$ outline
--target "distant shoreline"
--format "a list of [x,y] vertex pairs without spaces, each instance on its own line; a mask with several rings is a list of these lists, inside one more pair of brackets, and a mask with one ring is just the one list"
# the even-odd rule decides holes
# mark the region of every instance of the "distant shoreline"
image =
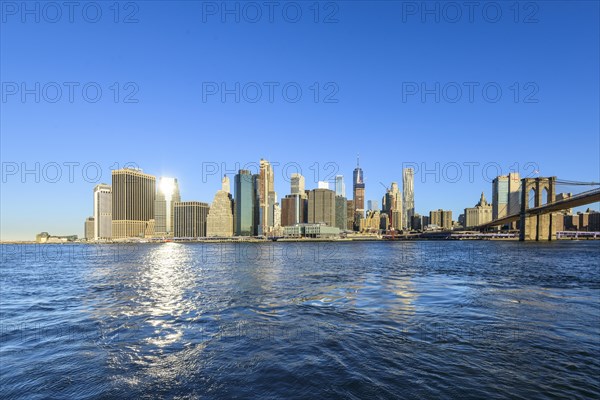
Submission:
[[[0,245],[28,245],[32,244],[49,245],[104,245],[127,244],[139,244],[146,245],[172,243],[184,244],[189,243],[220,244],[269,243],[317,243],[321,242],[332,243],[373,242],[404,242],[427,241],[495,241],[519,241],[519,237],[513,238],[459,238],[443,237],[437,238],[433,237],[429,238],[421,238],[383,239],[385,238],[354,238],[348,239],[304,238],[300,239],[294,238],[280,239],[276,240],[264,239],[226,240],[211,239],[188,240],[162,241],[154,241],[150,240],[146,241],[128,240],[108,242],[86,242],[82,241],[62,242],[53,242],[39,243],[35,241],[0,241]],[[578,238],[563,238],[550,241],[579,241],[600,240],[600,238],[584,237]]]

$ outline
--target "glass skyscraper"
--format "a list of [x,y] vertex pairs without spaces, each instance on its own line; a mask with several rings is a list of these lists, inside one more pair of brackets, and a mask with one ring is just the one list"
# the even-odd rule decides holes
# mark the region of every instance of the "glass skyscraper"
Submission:
[[249,170],[239,170],[238,174],[235,177],[234,185],[235,187],[235,235],[240,236],[253,236],[255,233],[255,213],[256,191],[255,184],[256,180]]

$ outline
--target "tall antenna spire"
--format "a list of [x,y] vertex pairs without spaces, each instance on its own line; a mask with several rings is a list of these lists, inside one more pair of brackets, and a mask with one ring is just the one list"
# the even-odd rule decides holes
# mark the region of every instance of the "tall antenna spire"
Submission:
[[359,166],[359,153],[357,153],[357,169]]

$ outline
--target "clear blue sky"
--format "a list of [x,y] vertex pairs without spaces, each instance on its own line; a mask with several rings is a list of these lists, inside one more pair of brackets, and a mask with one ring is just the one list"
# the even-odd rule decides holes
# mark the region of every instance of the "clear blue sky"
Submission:
[[[425,176],[417,171],[415,182],[416,210],[423,214],[438,208],[453,209],[456,218],[463,208],[476,204],[482,191],[491,199],[491,180],[499,164],[502,174],[518,167],[525,176],[538,169],[539,175],[586,181],[600,181],[599,102],[599,2],[518,2],[518,16],[512,2],[483,3],[472,12],[460,1],[458,11],[439,1],[426,4],[440,15],[422,14],[422,2],[319,2],[317,22],[314,2],[278,3],[270,21],[269,8],[259,1],[261,15],[245,3],[226,2],[227,10],[240,6],[239,23],[234,14],[223,14],[222,2],[121,2],[116,16],[113,2],[81,3],[70,17],[68,7],[59,11],[35,2],[27,3],[34,13],[29,15],[20,2],[3,2],[0,45],[2,93],[1,112],[1,153],[3,168],[1,199],[1,239],[32,239],[40,230],[56,234],[83,234],[83,220],[92,213],[92,189],[96,185],[94,163],[88,168],[88,182],[82,178],[82,166],[93,162],[102,167],[100,181],[110,183],[110,169],[131,161],[150,174],[178,177],[183,199],[210,202],[221,183],[216,174],[203,179],[202,170],[224,162],[228,170],[264,158],[282,164],[299,163],[309,188],[316,187],[314,173],[318,162],[321,178],[334,171],[345,176],[348,196],[357,152],[365,175],[367,198],[380,200],[384,190],[380,183],[401,182],[402,163],[413,162],[432,170],[439,163],[439,184],[434,173]],[[245,90],[236,104],[234,95],[208,94],[223,83],[231,90],[238,81]],[[276,189],[280,197],[290,192],[280,168],[276,170]],[[39,184],[34,174],[21,176],[22,163],[31,170],[40,162]],[[35,92],[36,81],[40,84],[38,104],[33,93],[22,96],[22,83]],[[421,97],[421,84],[434,91],[439,82],[439,103],[434,93]],[[66,162],[79,163],[70,182]],[[472,183],[465,163],[476,163]],[[269,100],[268,82],[275,82],[273,102]],[[254,81],[263,88],[262,97],[253,103],[257,93]],[[462,166],[462,177],[455,179],[456,170],[451,162]],[[292,102],[297,86],[302,90],[302,99]],[[66,82],[75,82],[72,102]],[[55,163],[61,166],[62,177],[56,179]],[[502,96],[493,103],[496,88],[502,89]],[[335,162],[339,170],[326,169],[327,162]],[[319,86],[319,99],[315,102],[314,82]],[[94,103],[96,85],[103,95]],[[457,98],[456,86],[462,87],[462,96]],[[482,177],[485,164],[490,180]],[[115,103],[115,81],[120,89]],[[281,88],[289,82],[286,98]],[[96,19],[96,5],[103,14]],[[294,24],[298,9],[303,13]],[[475,89],[470,100],[469,85]],[[89,82],[86,96],[81,91]],[[63,87],[60,98],[56,86]]]

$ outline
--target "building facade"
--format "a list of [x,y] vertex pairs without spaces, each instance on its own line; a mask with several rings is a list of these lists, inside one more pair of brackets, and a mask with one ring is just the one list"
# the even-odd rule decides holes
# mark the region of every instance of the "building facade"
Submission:
[[465,208],[464,215],[464,222],[463,226],[466,228],[471,228],[476,227],[485,223],[492,221],[492,205],[488,203],[485,198],[483,191],[479,201],[475,206],[471,208]]
[[345,196],[337,195],[335,197],[335,226],[339,228],[339,229],[343,231],[347,229],[347,206],[348,202]]
[[259,210],[258,235],[264,235],[268,234],[273,226],[272,209],[273,206],[276,202],[276,196],[274,188],[274,175],[272,166],[267,160],[261,159],[260,162],[260,176],[258,186],[258,200]]
[[117,239],[124,238],[154,236],[154,209],[156,189],[156,177],[144,173],[139,169],[126,168],[112,171],[112,238]]
[[181,238],[193,238],[206,237],[207,222],[207,218],[209,211],[209,205],[206,203],[194,201],[187,201],[185,202],[176,202],[174,205],[174,237]]
[[415,212],[414,195],[414,170],[411,168],[403,168],[403,197],[402,201],[403,205],[402,225],[403,229],[411,229],[410,223]]
[[93,217],[94,221],[93,230],[93,240],[110,240],[112,236],[112,189],[110,185],[104,184],[99,184],[94,189],[94,213]]
[[236,236],[251,236],[255,235],[255,228],[257,219],[256,194],[257,196],[256,186],[256,177],[252,175],[250,171],[240,169],[234,180],[235,192],[235,205],[234,222]]
[[86,240],[93,240],[95,239],[94,230],[95,225],[94,222],[94,217],[88,217],[85,222],[84,227],[84,236]]
[[437,209],[439,210],[430,211],[429,220],[429,225],[435,225],[444,230],[450,230],[453,228],[452,217],[452,210],[447,210]]
[[222,180],[222,188],[216,193],[207,216],[207,220],[206,237],[231,237],[234,233],[234,203],[233,198],[230,192],[230,182],[228,177],[224,176]]
[[297,224],[306,223],[307,219],[307,214],[308,200],[298,194],[290,194],[283,198],[281,204],[281,226],[291,226]]
[[155,236],[168,237],[173,236],[173,208],[175,203],[181,201],[179,187],[177,179],[166,177],[161,177],[158,182],[155,203]]
[[382,211],[389,216],[389,229],[399,230],[403,228],[402,217],[403,212],[402,203],[402,197],[396,182],[392,182],[391,186],[383,197],[382,202]]
[[307,220],[309,224],[320,224],[324,223],[328,226],[332,227],[336,226],[335,211],[335,192],[328,189],[314,189],[309,192],[308,199],[308,216]]

